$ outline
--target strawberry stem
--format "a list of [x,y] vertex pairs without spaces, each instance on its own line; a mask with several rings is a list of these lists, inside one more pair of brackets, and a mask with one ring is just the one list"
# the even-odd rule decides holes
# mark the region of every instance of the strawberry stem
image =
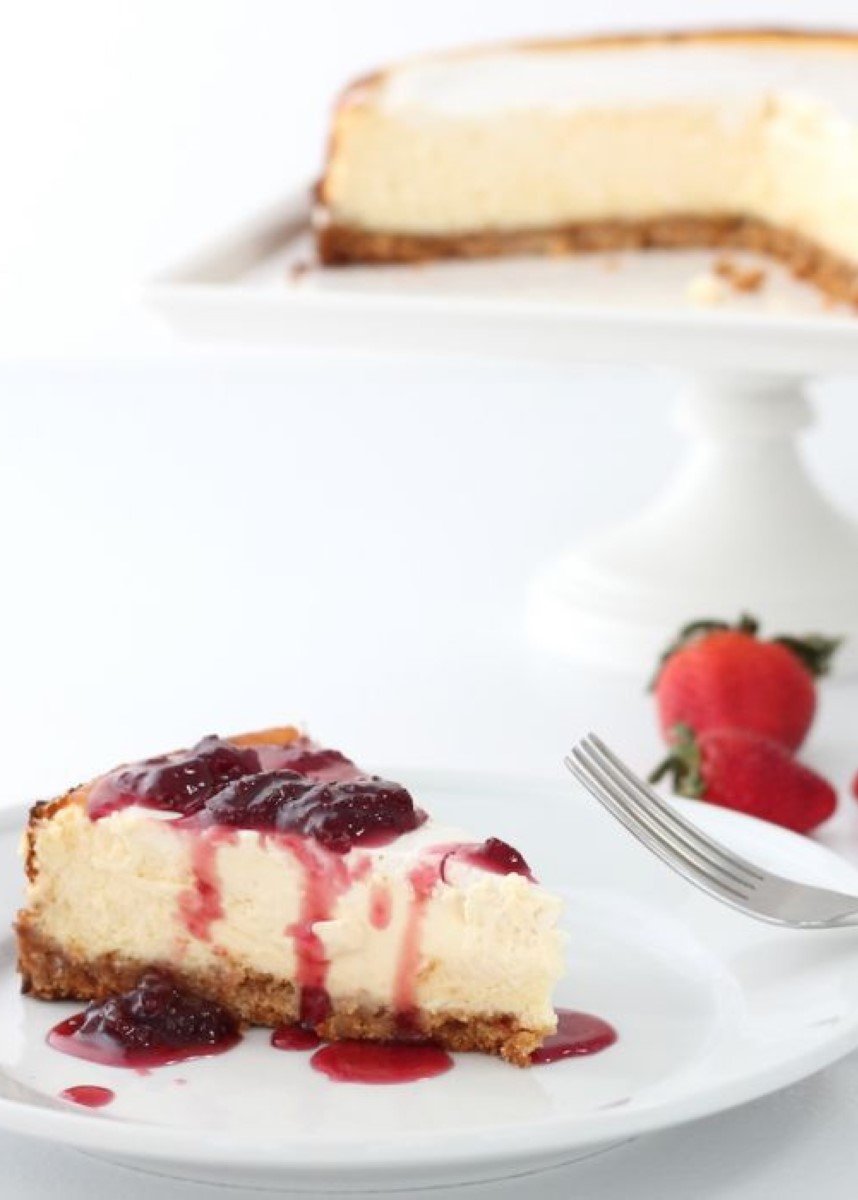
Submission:
[[[654,673],[647,686],[648,691],[654,691],[664,666],[674,654],[714,632],[731,630],[757,638],[760,626],[758,619],[744,611],[733,626],[724,621],[712,619],[699,619],[684,625],[660,657]],[[828,673],[835,653],[845,640],[840,637],[831,638],[816,634],[809,634],[801,637],[783,635],[770,639],[775,643],[782,645],[793,653],[813,676],[818,678]]]
[[739,632],[745,633],[752,637],[756,636],[759,630],[759,620],[746,612],[742,612],[736,624],[733,628]]
[[671,751],[656,767],[648,777],[650,783],[657,783],[666,776],[670,776],[673,791],[677,794],[693,798],[703,797],[706,789],[701,768],[701,755],[695,734],[692,728],[684,724],[677,724],[671,732]]
[[821,635],[811,634],[800,638],[787,635],[778,636],[772,640],[790,650],[802,663],[813,676],[818,678],[825,675],[829,672],[834,655],[843,642],[844,638],[828,638]]

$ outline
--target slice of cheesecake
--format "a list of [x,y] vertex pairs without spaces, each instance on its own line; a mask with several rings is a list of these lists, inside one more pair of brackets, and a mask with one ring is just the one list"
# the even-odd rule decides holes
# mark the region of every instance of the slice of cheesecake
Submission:
[[622,248],[720,246],[747,248],[776,256],[832,296],[858,303],[858,34],[723,31],[719,33],[646,35],[496,46],[424,57],[379,72],[348,87],[336,110],[316,217],[319,255],[325,263],[410,261],[514,253],[559,253]]
[[425,814],[401,785],[366,775],[340,753],[320,748],[291,727],[226,739],[206,738],[193,748],[125,766],[32,809],[25,839],[27,899],[18,919],[19,967],[26,993],[44,999],[92,999],[128,989],[150,968],[166,969],[180,983],[222,1004],[243,1022],[266,1025],[301,1023],[327,1038],[387,1039],[423,1036],[451,1050],[482,1050],[523,1066],[556,1024],[551,997],[563,965],[562,936],[556,927],[562,902],[535,882],[522,855],[496,838],[481,843]]

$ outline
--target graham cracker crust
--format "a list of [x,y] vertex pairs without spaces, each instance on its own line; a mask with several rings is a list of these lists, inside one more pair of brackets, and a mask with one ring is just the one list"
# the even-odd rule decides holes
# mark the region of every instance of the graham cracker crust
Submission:
[[452,234],[426,235],[372,230],[331,222],[316,229],[316,243],[320,260],[326,265],[418,263],[444,259],[465,259],[512,255],[562,255],[629,250],[709,248],[750,250],[781,261],[795,277],[810,282],[830,298],[858,306],[858,267],[799,235],[757,219],[741,216],[709,216],[689,214],[636,220],[615,219],[574,223],[545,229],[486,230]]
[[[203,971],[183,970],[182,966],[135,961],[109,953],[89,960],[73,955],[38,931],[29,912],[20,912],[17,925],[18,963],[24,993],[42,1000],[97,1000],[133,987],[145,971],[159,965],[168,971],[176,980],[196,992],[220,1003],[244,1024],[273,1027],[298,1021],[298,992],[291,982],[248,970],[224,958],[221,966]],[[420,1010],[409,1022],[409,1030],[448,1050],[496,1055],[520,1067],[529,1066],[532,1052],[540,1046],[548,1031],[524,1028],[510,1015],[435,1014]],[[394,1013],[385,1009],[370,1010],[360,1004],[336,1001],[331,1016],[314,1028],[322,1038],[333,1041],[347,1039],[393,1041],[401,1030]]]

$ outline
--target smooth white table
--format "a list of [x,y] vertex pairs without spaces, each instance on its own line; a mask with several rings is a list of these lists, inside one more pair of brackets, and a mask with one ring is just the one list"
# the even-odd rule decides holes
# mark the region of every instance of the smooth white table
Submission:
[[[370,762],[485,767],[543,774],[556,770],[569,741],[593,727],[646,767],[659,752],[643,681],[576,668],[528,649],[522,635],[522,585],[534,561],[570,525],[594,521],[596,504],[609,517],[645,493],[650,472],[669,463],[671,451],[638,401],[650,381],[551,372],[436,365],[422,369],[352,360],[199,361],[15,368],[1,371],[7,405],[0,510],[19,515],[6,522],[3,565],[16,586],[0,595],[0,725],[19,753],[4,763],[10,799],[62,786],[98,764],[218,729],[296,717]],[[804,1199],[813,1188],[829,1200],[852,1200],[858,1058],[748,1108],[607,1153],[599,1159],[527,1183],[535,1197]],[[166,1199],[243,1194],[157,1180],[37,1143],[0,1135],[0,1194],[23,1200]],[[830,685],[807,756],[832,776],[843,793],[858,756],[854,727],[858,688],[844,682]],[[811,445],[820,469],[849,504],[858,502],[851,465],[849,405],[828,404],[832,437]],[[631,449],[613,448],[619,492],[603,493],[603,467],[595,455],[574,452],[584,429],[595,443],[619,420]],[[858,859],[858,804],[845,795],[829,841]],[[286,465],[276,478],[260,478],[259,459],[248,461],[247,425],[266,430],[264,477],[277,462]],[[522,1194],[522,1182],[463,1190],[462,1198],[505,1200]],[[227,547],[235,572],[207,588],[198,577]],[[324,446],[327,488],[320,493],[316,457],[305,446]],[[153,469],[173,487],[144,491]],[[56,604],[57,580],[73,581]],[[165,447],[153,431],[170,426]]]

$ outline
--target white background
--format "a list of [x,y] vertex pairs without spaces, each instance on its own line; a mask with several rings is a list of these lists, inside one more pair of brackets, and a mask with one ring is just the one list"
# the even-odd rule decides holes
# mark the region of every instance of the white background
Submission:
[[[201,736],[296,718],[368,763],[492,766],[549,773],[570,740],[595,725],[644,766],[657,750],[642,681],[588,674],[531,652],[521,637],[521,603],[528,576],[567,540],[644,502],[671,468],[679,445],[668,424],[670,381],[653,375],[299,354],[251,357],[175,346],[134,308],[138,281],[316,173],[332,96],[347,78],[393,55],[487,37],[601,28],[727,23],[849,25],[853,4],[647,3],[616,7],[558,2],[294,3],[243,0],[4,4],[0,49],[0,713],[5,801],[50,793],[112,762]],[[855,1190],[847,1175],[858,1068],[849,1063],[779,1098],[591,1164],[575,1176],[581,1196],[798,1196],[818,1186],[836,1200]],[[150,1195],[148,1185],[118,1171],[2,1138],[10,1195],[48,1197],[61,1174],[65,1196]],[[806,440],[812,467],[842,504],[858,512],[853,382],[836,380],[819,388],[820,425]],[[858,758],[851,722],[856,692],[832,685],[808,753],[843,789]],[[835,841],[858,858],[858,811],[845,795]],[[544,1182],[544,1196],[568,1194],[571,1176]],[[159,1194],[192,1197],[205,1190],[178,1185]]]

